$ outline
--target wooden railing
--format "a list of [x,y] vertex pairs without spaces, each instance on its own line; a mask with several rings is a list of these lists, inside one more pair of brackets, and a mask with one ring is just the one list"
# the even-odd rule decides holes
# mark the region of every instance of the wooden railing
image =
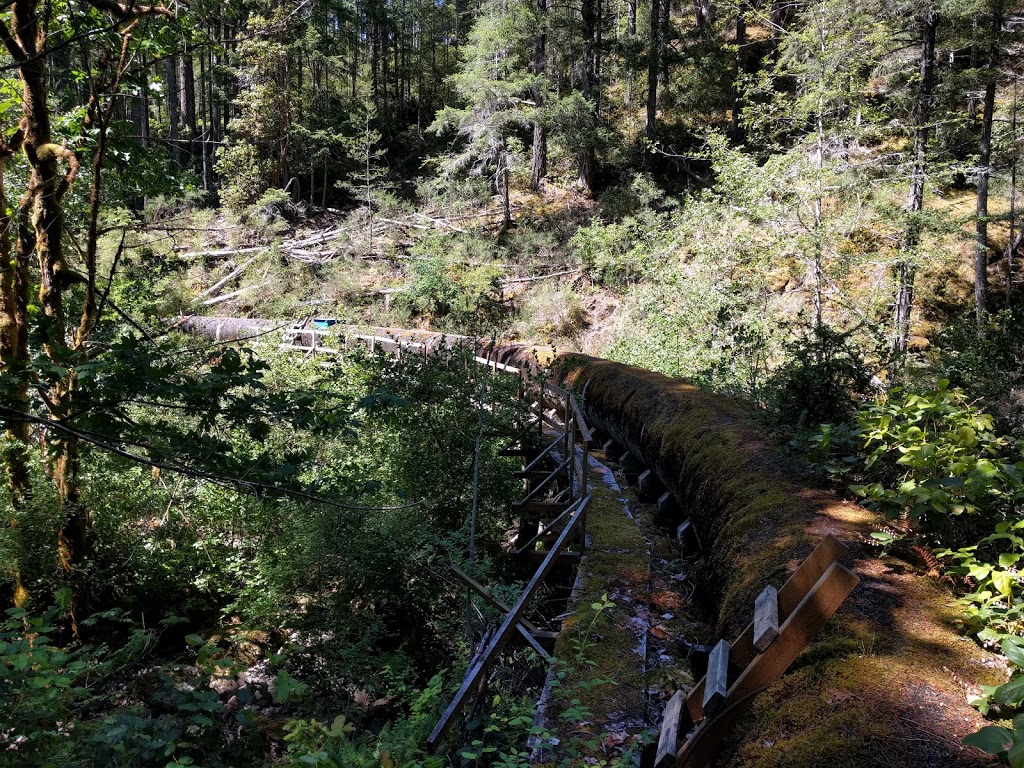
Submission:
[[[493,344],[481,350],[478,340],[454,336],[448,345],[473,345],[473,362],[495,372],[519,377],[521,397],[528,402],[530,418],[524,431],[505,450],[506,455],[523,455],[524,462],[517,475],[528,483],[525,497],[511,505],[519,517],[519,530],[512,552],[518,556],[542,559],[515,603],[510,607],[498,600],[486,587],[454,565],[451,570],[469,589],[505,615],[502,622],[470,663],[461,686],[426,741],[432,753],[453,726],[468,701],[476,695],[484,677],[512,635],[518,634],[547,662],[552,658],[539,641],[552,639],[555,633],[540,629],[524,618],[531,601],[552,570],[568,556],[579,559],[586,545],[586,517],[590,501],[588,467],[593,434],[575,394],[540,378],[530,382],[525,370],[498,362]],[[435,348],[422,341],[362,332],[357,327],[336,325],[331,328],[290,327],[282,331],[284,348],[313,355],[336,355],[356,344],[402,356],[408,354],[422,355],[426,359]],[[532,429],[546,446],[530,454],[526,441]],[[569,548],[579,542],[580,552],[569,553]],[[324,342],[334,338],[336,347]]]
[[667,704],[653,767],[658,768],[704,768],[710,764],[719,741],[748,706],[755,695],[766,688],[786,670],[800,652],[844,601],[859,581],[858,576],[837,561],[847,553],[847,547],[832,536],[826,536],[779,590],[768,585],[755,602],[754,619],[734,641],[721,640],[711,653],[707,674],[688,692],[677,691]]
[[[516,474],[529,484],[525,496],[511,506],[519,516],[519,530],[513,550],[518,555],[543,558],[514,605],[505,611],[505,618],[486,646],[471,662],[461,686],[427,740],[428,751],[434,751],[454,724],[467,702],[476,694],[485,675],[512,634],[517,631],[533,646],[542,633],[523,619],[530,601],[546,578],[574,542],[580,542],[581,555],[586,545],[585,525],[590,499],[587,471],[592,434],[573,393],[546,382],[542,379],[524,391],[532,418],[524,431],[513,442],[524,445],[529,431],[534,429],[549,442],[532,455],[521,447],[509,446],[505,453],[524,455],[523,468]],[[503,609],[487,589],[457,569],[452,569],[468,586],[493,606]],[[507,373],[521,375],[520,369],[477,357],[477,362]],[[556,465],[550,470],[539,470],[547,461]],[[545,492],[552,497],[547,501],[538,501]],[[549,661],[551,657],[543,650],[542,656]]]

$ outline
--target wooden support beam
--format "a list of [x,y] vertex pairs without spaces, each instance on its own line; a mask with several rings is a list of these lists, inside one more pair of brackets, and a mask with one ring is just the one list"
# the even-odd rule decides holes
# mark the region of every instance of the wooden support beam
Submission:
[[674,766],[676,753],[678,748],[677,744],[679,733],[679,729],[685,695],[682,690],[677,690],[666,705],[654,762],[654,768],[670,768]]
[[738,718],[744,712],[758,692],[766,688],[785,671],[809,641],[842,604],[859,582],[859,577],[840,563],[834,561],[808,591],[781,625],[778,639],[764,652],[754,658],[729,689],[725,703],[727,708],[720,717],[710,717],[704,720],[677,753],[676,768],[705,768],[711,764],[718,744]]
[[753,645],[758,652],[764,652],[775,640],[779,634],[778,597],[778,591],[772,586],[768,584],[755,601]]
[[[471,577],[455,565],[450,563],[449,568],[463,583],[486,601],[490,605],[503,613],[508,613],[510,609],[501,601],[492,594],[489,589]],[[519,622],[528,632],[533,633],[540,630],[530,622],[523,618]]]
[[516,549],[516,554],[521,554],[541,539],[552,534],[557,525],[561,522],[577,507],[579,502],[577,502],[571,505],[556,518],[546,525],[542,524],[537,534],[524,544]]
[[524,515],[537,515],[553,517],[559,515],[563,512],[570,506],[568,503],[556,502],[513,502],[511,506],[513,514]]
[[661,517],[669,519],[675,518],[681,510],[680,506],[673,495],[669,491],[665,491],[658,499],[656,503],[658,514]]
[[479,655],[465,675],[462,685],[426,741],[427,752],[434,752],[468,699],[473,695],[481,676],[485,673],[504,645],[513,627],[519,623],[528,603],[550,571],[554,568],[558,555],[576,531],[590,498],[585,497],[579,509],[553,546],[492,638],[483,652]]
[[[489,590],[453,564],[449,564],[450,570],[471,589],[493,607],[505,614],[511,610],[504,603],[496,598]],[[548,662],[552,661],[552,657],[539,643],[534,633],[539,632],[538,628],[524,618],[517,623],[516,628],[520,634],[535,652]]]
[[[847,553],[847,546],[829,534],[818,545],[815,549],[802,563],[778,591],[778,599],[780,620],[784,623],[797,604],[804,599],[808,591],[834,562]],[[752,621],[731,645],[730,654],[734,667],[745,668],[758,653],[753,644],[754,626]],[[694,723],[698,721],[704,716],[699,702],[703,695],[704,679],[700,679],[687,696],[687,710]]]
[[527,502],[533,499],[539,492],[545,488],[557,477],[564,472],[569,465],[571,460],[570,458],[566,458],[538,484],[534,486],[526,496],[522,500],[522,502]]
[[684,553],[690,552],[691,553],[699,550],[699,542],[692,524],[689,520],[685,520],[677,527],[676,534],[676,539],[681,551]]
[[609,457],[615,455],[620,452],[620,448],[617,442],[613,439],[608,439],[601,447],[602,452]]
[[531,633],[535,639],[536,639],[540,642],[549,642],[553,644],[559,636],[561,632],[545,630],[536,630]]
[[705,681],[705,688],[701,707],[706,715],[713,715],[725,701],[728,687],[729,643],[726,639],[721,639],[709,656],[708,670]]
[[651,469],[646,469],[639,475],[638,482],[638,490],[637,495],[641,500],[646,501],[656,499],[666,491],[659,478],[655,475]]
[[593,437],[593,432],[588,426],[580,407],[574,398],[570,398],[577,426],[580,432],[582,437],[585,442],[590,442]]

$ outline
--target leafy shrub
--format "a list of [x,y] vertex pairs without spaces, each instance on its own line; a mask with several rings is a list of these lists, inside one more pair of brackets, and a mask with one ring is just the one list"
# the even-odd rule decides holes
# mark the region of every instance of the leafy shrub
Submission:
[[505,313],[505,306],[501,300],[500,269],[491,265],[472,266],[443,255],[439,255],[415,264],[412,284],[407,292],[399,295],[418,313],[425,314],[436,320],[446,320],[452,329],[479,332],[494,328]]
[[622,287],[637,280],[643,275],[651,244],[658,233],[630,217],[619,223],[604,224],[596,221],[585,227],[581,227],[570,241],[570,245],[586,270],[597,283],[612,287]]
[[937,354],[937,367],[953,386],[964,389],[976,397],[984,397],[990,410],[1000,421],[1006,430],[1024,435],[1024,398],[1020,395],[1024,389],[1024,355],[1021,350],[1024,337],[1024,306],[994,313],[988,317],[983,335],[979,336],[973,313],[947,325],[934,341]]
[[770,377],[766,385],[766,396],[769,414],[781,424],[790,425],[812,424],[847,420],[855,411],[858,401],[871,391],[872,374],[864,360],[861,351],[853,342],[850,333],[842,333],[823,325],[811,329],[787,345],[787,359]]
[[[986,714],[993,705],[1007,713],[1024,705],[1024,585],[1020,578],[1020,565],[1024,557],[1024,465],[1017,440],[996,434],[993,417],[976,407],[962,390],[953,388],[943,379],[934,390],[916,393],[894,388],[883,401],[862,407],[852,427],[825,426],[812,440],[820,454],[831,459],[825,467],[837,474],[860,475],[863,482],[851,486],[852,491],[890,519],[902,521],[899,528],[872,535],[887,545],[902,537],[941,543],[933,553],[944,562],[946,572],[965,593],[960,601],[967,630],[988,646],[1000,648],[1017,671],[1008,683],[983,688],[983,695],[972,702]],[[1017,716],[1010,727],[989,726],[963,740],[991,754],[1006,756],[1011,765],[1024,765],[1024,716]]]
[[995,434],[992,417],[970,404],[962,391],[950,388],[948,380],[942,380],[935,390],[919,393],[893,388],[884,401],[867,405],[857,414],[860,454],[864,468],[879,478],[876,482],[853,486],[853,491],[870,502],[871,506],[892,518],[907,516],[934,529],[942,529],[953,517],[978,516],[986,520],[1005,520],[1022,496],[1021,475],[1024,465],[1015,464],[1009,457],[1015,449],[1015,441]]
[[268,188],[271,169],[271,162],[261,158],[256,147],[243,139],[226,142],[218,149],[216,155],[216,172],[224,180],[221,190],[221,201],[231,209],[240,210],[256,202]]

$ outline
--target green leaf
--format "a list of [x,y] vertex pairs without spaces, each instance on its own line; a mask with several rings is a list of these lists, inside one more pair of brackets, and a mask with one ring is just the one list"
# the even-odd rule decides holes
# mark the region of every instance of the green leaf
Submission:
[[1017,704],[1024,701],[1024,676],[1018,676],[1013,678],[1008,682],[997,687],[993,696],[993,700],[1000,705]]
[[1010,638],[1005,638],[1001,645],[1003,653],[1010,661],[1020,668],[1024,668],[1024,649],[1018,645]]
[[295,679],[289,675],[287,671],[283,670],[277,674],[275,681],[274,700],[278,703],[285,703],[299,697],[308,689],[307,685]]
[[1024,735],[1016,731],[1013,735],[1014,739],[1013,745],[1009,750],[1007,757],[1010,764],[1011,768],[1024,768],[1024,738],[1020,738]]
[[997,755],[1008,750],[1013,744],[1013,733],[1007,729],[997,726],[986,726],[977,732],[962,738],[962,744],[975,747],[989,754]]
[[993,585],[1000,593],[1006,597],[1011,597],[1014,581],[1011,575],[1005,571],[992,572],[992,581]]

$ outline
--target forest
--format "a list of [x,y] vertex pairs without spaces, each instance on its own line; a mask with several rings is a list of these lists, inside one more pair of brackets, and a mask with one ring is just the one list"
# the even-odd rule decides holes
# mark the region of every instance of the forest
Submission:
[[[863,545],[877,557],[918,569],[948,594],[963,641],[1000,656],[1005,675],[967,698],[989,722],[965,742],[1013,766],[1024,766],[1024,300],[1018,182],[1018,99],[1024,67],[1024,5],[999,0],[579,0],[7,0],[0,4],[0,458],[0,766],[421,766],[637,765],[657,723],[631,741],[559,738],[535,719],[547,668],[530,648],[507,649],[482,698],[435,753],[424,742],[502,612],[468,596],[455,566],[512,605],[531,575],[509,550],[510,504],[522,495],[521,466],[507,448],[532,424],[523,382],[473,360],[508,341],[585,354],[672,376],[740,404],[760,435],[810,479],[880,515]],[[427,330],[481,340],[417,355],[339,342],[328,357],[281,348],[279,331],[318,318],[332,326]],[[589,723],[590,683],[573,679],[598,644],[617,598],[597,595],[558,675],[567,703],[558,716],[569,731]],[[182,317],[256,318],[269,324],[240,340],[182,333]],[[538,758],[537,739],[557,747]],[[565,608],[554,588],[543,599]]]

